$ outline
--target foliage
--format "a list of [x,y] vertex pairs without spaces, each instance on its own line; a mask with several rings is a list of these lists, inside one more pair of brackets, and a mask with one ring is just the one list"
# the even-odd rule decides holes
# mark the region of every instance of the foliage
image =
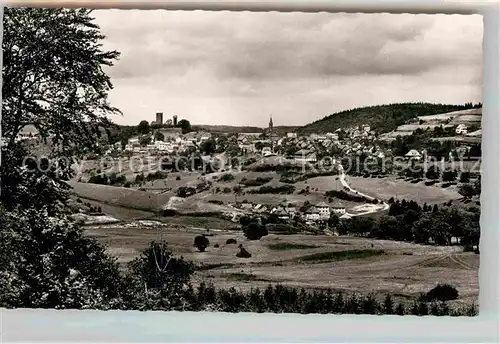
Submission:
[[258,177],[255,179],[246,180],[248,179],[243,179],[238,183],[246,186],[259,186],[263,185],[267,183],[273,179],[272,177]]
[[245,236],[246,237],[250,240],[258,240],[262,238],[263,236],[267,236],[268,234],[268,230],[267,230],[265,225],[260,224],[256,222],[251,222],[243,227],[243,231]]
[[49,140],[52,147],[52,156],[63,154],[70,156],[84,153],[87,149],[98,150],[96,136],[100,137],[103,133],[100,129],[109,125],[106,115],[120,112],[107,103],[107,93],[112,87],[110,79],[103,70],[103,66],[111,66],[120,54],[115,51],[103,51],[100,42],[104,37],[92,21],[91,10],[62,8],[47,9],[22,7],[24,8],[4,8],[3,29],[2,106],[2,135],[11,147],[19,131],[27,124],[33,124],[44,141]]
[[214,139],[211,138],[201,143],[200,147],[200,151],[205,154],[208,155],[215,153],[216,149],[216,143]]
[[351,201],[356,202],[371,202],[371,200],[369,200],[365,197],[364,196],[354,195],[343,190],[330,190],[325,192],[325,197],[334,197],[343,200]]
[[283,243],[269,244],[268,247],[269,249],[277,251],[285,251],[299,249],[307,249],[316,248],[319,246],[302,244],[292,243],[285,243],[281,242]]
[[177,197],[180,197],[185,198],[190,196],[196,193],[196,189],[192,187],[188,187],[182,186],[183,187],[179,187],[176,192]]
[[176,125],[182,129],[182,133],[184,134],[188,133],[192,131],[192,129],[191,125],[189,121],[185,119],[181,119]]
[[452,105],[421,103],[402,103],[396,104],[382,105],[352,109],[344,111],[327,116],[320,120],[314,122],[303,127],[298,130],[301,134],[314,133],[321,133],[332,132],[339,128],[346,128],[356,127],[361,123],[371,126],[372,129],[380,133],[394,130],[400,125],[411,119],[421,116],[431,115],[467,109],[465,105]]
[[226,173],[222,175],[218,178],[219,183],[220,182],[228,182],[234,180],[234,176],[233,175],[229,173]]
[[202,235],[198,235],[200,236],[196,236],[194,240],[194,245],[200,252],[204,252],[206,248],[210,245],[209,239],[206,236]]
[[139,138],[139,142],[141,146],[146,146],[150,144],[152,140],[151,136],[149,135],[144,135]]
[[157,141],[163,141],[165,140],[165,136],[160,131],[156,131],[154,135],[154,140]]
[[149,124],[148,121],[144,120],[141,120],[137,127],[137,132],[142,135],[146,135],[150,133],[151,129]]
[[111,307],[114,299],[118,298],[117,289],[121,282],[118,269],[114,260],[106,255],[104,247],[91,238],[84,236],[82,230],[70,219],[63,216],[53,217],[45,210],[32,209],[8,211],[0,209],[0,245],[2,249],[0,253],[0,307],[57,308],[102,308]]
[[286,184],[287,185],[273,186],[261,186],[260,188],[256,189],[248,190],[248,193],[257,194],[291,194],[295,191],[295,187],[294,185]]
[[163,241],[159,242],[151,242],[149,247],[144,250],[140,256],[128,264],[127,269],[127,273],[124,279],[126,288],[122,291],[123,293],[124,304],[126,309],[154,310],[160,309],[165,310],[169,310],[183,305],[185,301],[185,292],[188,287],[191,276],[194,272],[194,265],[190,262],[185,261],[182,257],[178,258],[174,257],[169,249],[166,242]]
[[425,296],[425,297],[427,301],[446,301],[453,300],[457,299],[459,294],[458,293],[457,289],[448,284],[438,284],[438,285],[429,291]]

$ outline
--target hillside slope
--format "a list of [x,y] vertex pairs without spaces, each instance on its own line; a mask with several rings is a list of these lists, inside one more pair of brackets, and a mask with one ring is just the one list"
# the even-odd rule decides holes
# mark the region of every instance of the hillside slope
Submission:
[[401,103],[397,104],[382,105],[351,109],[330,115],[307,125],[298,130],[302,134],[332,132],[339,128],[347,128],[359,125],[369,125],[374,130],[380,133],[387,132],[394,130],[400,125],[413,118],[420,116],[426,116],[468,109],[465,105],[452,105],[424,103]]

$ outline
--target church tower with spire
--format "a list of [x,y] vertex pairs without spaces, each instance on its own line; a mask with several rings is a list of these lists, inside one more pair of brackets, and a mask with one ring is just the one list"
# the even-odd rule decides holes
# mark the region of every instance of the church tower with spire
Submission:
[[268,130],[269,134],[272,134],[273,130],[273,123],[272,116],[270,116],[270,118]]

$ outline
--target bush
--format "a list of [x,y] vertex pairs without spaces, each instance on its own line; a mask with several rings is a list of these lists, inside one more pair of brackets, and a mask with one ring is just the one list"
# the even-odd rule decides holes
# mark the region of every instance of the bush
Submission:
[[294,185],[286,184],[288,185],[283,185],[275,187],[269,186],[263,186],[257,189],[247,191],[250,193],[255,194],[291,194],[295,191],[295,187]]
[[239,249],[241,250],[235,255],[239,258],[250,258],[251,256],[251,255],[240,243]]
[[437,286],[432,289],[425,295],[425,299],[428,301],[446,301],[455,300],[457,299],[459,294],[458,293],[457,289],[448,284],[438,284]]
[[250,240],[258,240],[264,236],[268,236],[268,231],[264,225],[254,222],[253,222],[249,224],[245,226],[244,225],[243,231],[245,236]]
[[181,180],[181,176],[177,176],[176,179],[177,181]]
[[239,184],[241,184],[245,186],[261,186],[267,183],[273,179],[272,177],[257,177],[256,179],[252,180],[248,180],[245,178],[242,179]]
[[220,247],[219,244],[215,244],[214,247],[215,248],[219,248]]
[[231,238],[226,240],[226,244],[237,244],[237,243],[236,239]]
[[178,197],[185,198],[190,196],[196,193],[196,189],[192,187],[187,187],[183,186],[178,188],[176,193]]
[[204,252],[207,247],[208,247],[210,243],[208,238],[207,237],[203,235],[198,235],[200,236],[196,236],[194,240],[194,245],[200,252]]
[[177,213],[177,211],[173,209],[164,209],[162,212],[162,216],[168,217],[169,216],[175,216]]
[[229,173],[226,173],[224,174],[218,178],[218,181],[221,182],[228,182],[234,180],[234,176],[233,175]]

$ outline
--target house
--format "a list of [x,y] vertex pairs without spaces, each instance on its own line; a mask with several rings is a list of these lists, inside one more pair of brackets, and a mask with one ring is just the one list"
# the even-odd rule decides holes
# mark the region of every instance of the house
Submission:
[[16,138],[16,140],[22,140],[35,139],[39,136],[39,132],[37,128],[33,125],[29,124],[29,125],[24,126],[18,134]]
[[241,209],[248,210],[252,210],[253,208],[253,207],[252,203],[241,203]]
[[346,213],[343,214],[343,215],[338,218],[341,219],[351,219],[352,217],[352,216]]
[[339,215],[342,215],[346,213],[346,208],[339,203],[336,203],[331,206],[330,207],[331,214],[332,213]]
[[371,127],[368,125],[366,125],[362,127],[363,131],[367,133],[371,131]]
[[159,131],[164,136],[165,140],[169,138],[175,139],[180,138],[180,137],[182,134],[182,129],[180,128],[163,128],[159,129]]
[[468,129],[466,125],[462,124],[459,124],[456,129],[456,131],[455,131],[457,135],[464,135],[468,133]]
[[254,207],[254,211],[258,213],[262,213],[267,211],[268,209],[266,205],[258,204]]
[[294,157],[293,157],[296,162],[315,162],[317,161],[316,154],[310,150],[305,149],[301,149],[294,154]]
[[320,215],[319,211],[316,207],[312,206],[305,212],[305,217],[306,221],[319,221],[320,219]]
[[295,138],[296,140],[297,136],[297,133],[296,133],[290,132],[292,133],[287,133],[287,138]]
[[315,205],[319,213],[319,215],[321,220],[326,220],[330,218],[330,208],[328,204],[324,202],[321,202]]
[[263,147],[262,150],[261,154],[265,156],[268,155],[272,154],[272,151],[270,147]]
[[283,208],[279,208],[273,213],[278,216],[279,219],[285,220],[289,219],[289,215]]
[[415,159],[420,160],[422,158],[422,154],[421,153],[414,149],[412,149],[406,154],[405,155],[406,158],[411,159]]

